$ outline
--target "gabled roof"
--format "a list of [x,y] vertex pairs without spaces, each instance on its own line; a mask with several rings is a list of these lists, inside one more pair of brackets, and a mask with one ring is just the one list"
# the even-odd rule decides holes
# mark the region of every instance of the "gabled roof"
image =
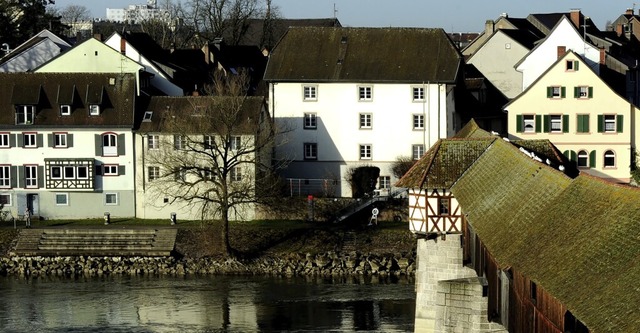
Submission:
[[[81,73],[0,73],[0,128],[14,128],[19,127],[23,129],[33,128],[104,127],[133,128],[135,94],[136,88],[134,74],[109,73],[105,74]],[[36,105],[36,115],[33,125],[15,125],[15,106],[21,104]],[[100,116],[89,116],[89,104],[98,104],[100,108]],[[71,115],[67,116],[60,115],[60,105],[71,105]]]
[[44,29],[23,43],[12,50],[12,51],[0,58],[0,65],[18,56],[27,50],[41,43],[46,40],[49,40],[60,48],[61,51],[65,51],[66,49],[71,48],[71,45],[61,38],[57,36],[48,30]]
[[472,119],[464,125],[452,138],[488,138],[493,137],[493,135],[479,127],[479,126],[474,119]]
[[[232,45],[246,45],[260,47],[272,47],[285,33],[289,27],[341,27],[340,21],[336,18],[318,18],[316,19],[275,19],[268,21],[261,19],[249,19],[246,23],[246,31],[239,40],[235,41],[231,33],[227,30],[222,37]],[[265,29],[270,30],[265,32]]]
[[457,79],[462,57],[445,32],[441,29],[397,28],[338,28],[292,27],[279,42],[270,56],[264,78],[270,81],[354,82],[408,82],[412,83],[433,82],[453,82]]

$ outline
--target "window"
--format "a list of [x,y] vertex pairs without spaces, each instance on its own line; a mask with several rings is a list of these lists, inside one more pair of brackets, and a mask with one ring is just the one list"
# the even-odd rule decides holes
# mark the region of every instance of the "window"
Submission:
[[230,180],[233,182],[241,181],[242,179],[241,168],[237,166],[235,167],[233,167],[230,171]]
[[304,143],[304,159],[307,160],[316,160],[317,158],[317,143]]
[[604,156],[604,167],[606,168],[610,168],[615,167],[615,153],[611,150],[606,150]]
[[317,100],[317,87],[315,86],[304,86],[303,88],[303,92],[304,100],[307,101],[313,101]]
[[448,198],[438,198],[438,215],[449,215],[450,213],[450,199]]
[[25,188],[37,188],[38,186],[37,171],[37,166],[35,165],[27,165],[24,167],[25,177]]
[[100,106],[95,104],[93,104],[89,106],[89,113],[91,116],[95,116],[100,115]]
[[9,206],[11,206],[12,205],[11,196],[9,193],[4,193],[0,194],[0,205]]
[[67,116],[71,114],[71,106],[69,105],[60,105],[60,114],[63,116]]
[[214,176],[213,175],[213,168],[211,167],[203,167],[203,179],[208,180],[213,180]]
[[604,115],[604,132],[615,132],[616,130],[616,116],[614,115]]
[[59,206],[64,206],[68,205],[69,200],[68,199],[68,193],[56,193],[55,196],[55,204]]
[[77,166],[76,171],[76,178],[79,179],[87,179],[89,178],[89,174],[88,167],[84,166]]
[[372,128],[372,115],[370,114],[361,114],[359,115],[360,121],[359,119],[360,128],[363,129],[368,129]]
[[203,147],[206,149],[210,149],[214,147],[214,137],[211,135],[204,135],[203,138]]
[[523,115],[523,124],[524,132],[527,133],[534,133],[535,131],[535,116],[533,115]]
[[50,171],[50,175],[52,179],[62,179],[62,167],[60,166],[51,166]]
[[418,130],[423,130],[424,128],[424,115],[420,114],[414,114],[413,117],[413,129]]
[[35,116],[35,106],[31,105],[21,105],[16,107],[16,125],[28,125],[33,124]]
[[359,88],[358,86],[359,96],[359,100],[362,101],[368,101],[372,100],[372,87],[370,86],[360,86]]
[[148,135],[147,138],[147,145],[148,149],[159,149],[159,136],[157,135]]
[[563,128],[562,127],[562,115],[550,115],[550,122],[551,132],[554,133],[561,133]]
[[36,148],[37,146],[37,142],[36,137],[37,139],[36,133],[23,133],[23,147],[28,148]]
[[106,176],[116,176],[119,174],[118,171],[118,165],[103,165],[103,175]]
[[304,116],[304,129],[316,129],[317,127],[317,117],[315,113],[305,113]]
[[390,176],[380,176],[379,179],[379,189],[389,189],[390,187]]
[[550,98],[564,98],[566,94],[566,89],[565,87],[557,86],[549,86],[551,87],[547,87],[547,97]]
[[174,135],[174,149],[179,150],[185,149],[186,147],[186,137],[181,135]]
[[413,101],[424,101],[425,95],[424,87],[414,87],[412,88],[413,94]]
[[160,178],[159,166],[149,166],[148,169],[148,181],[152,181]]
[[66,148],[67,146],[67,133],[55,133],[53,134],[54,140],[54,147],[57,148]]
[[421,158],[424,154],[424,145],[422,144],[412,145],[412,158],[415,160],[417,160]]
[[230,146],[231,150],[237,150],[241,149],[241,137],[239,136],[232,136],[231,139]]
[[576,98],[580,98],[585,99],[594,97],[593,96],[593,87],[585,86],[576,86],[578,87],[574,87],[574,97]]
[[152,118],[153,112],[151,111],[146,111],[144,114],[143,118],[143,122],[150,122]]
[[181,167],[174,169],[175,170],[174,175],[174,180],[178,182],[185,182],[186,180],[187,175],[187,171],[185,168]]
[[11,185],[10,166],[6,165],[2,165],[4,166],[0,166],[0,187],[4,188],[8,188],[12,186]]
[[103,146],[103,156],[118,156],[117,145],[117,135],[109,133],[110,134],[105,134],[102,136]]
[[10,140],[9,133],[0,133],[0,148],[9,148],[10,146]]
[[371,159],[372,152],[371,151],[372,149],[371,144],[364,144],[359,146],[360,155],[360,159]]
[[581,114],[577,115],[577,132],[580,133],[589,133],[589,116],[590,115],[586,114],[579,115]]
[[577,157],[577,166],[580,167],[584,168],[588,167],[588,154],[586,151],[582,150],[578,152]]
[[74,166],[65,166],[64,165],[63,170],[64,179],[75,179],[75,170],[76,170]]
[[105,196],[105,204],[108,205],[118,205],[118,197],[117,193],[106,193]]
[[578,61],[568,60],[566,62],[566,70],[569,71],[577,71],[579,66],[579,62]]

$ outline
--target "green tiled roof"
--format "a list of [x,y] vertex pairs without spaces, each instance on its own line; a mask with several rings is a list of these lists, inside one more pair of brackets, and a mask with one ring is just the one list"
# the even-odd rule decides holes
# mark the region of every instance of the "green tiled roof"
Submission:
[[330,27],[291,27],[275,47],[270,56],[264,78],[269,81],[354,82],[402,82],[415,83],[438,82],[454,82],[457,78],[462,57],[443,29],[405,28],[352,28]]
[[474,119],[471,119],[464,127],[453,136],[453,138],[485,138],[492,137],[492,134],[484,130],[478,126]]

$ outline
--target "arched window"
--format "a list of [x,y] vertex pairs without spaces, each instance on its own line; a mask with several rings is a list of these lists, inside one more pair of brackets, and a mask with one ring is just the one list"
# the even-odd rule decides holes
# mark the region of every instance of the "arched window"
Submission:
[[117,143],[117,135],[112,133],[102,134],[103,152],[103,156],[118,156]]
[[588,156],[589,156],[587,152],[583,150],[582,150],[578,152],[577,161],[578,167],[582,167],[585,168],[589,166],[588,160]]
[[604,166],[605,168],[610,167],[608,168],[615,167],[615,155],[614,151],[610,150],[606,150],[604,154]]

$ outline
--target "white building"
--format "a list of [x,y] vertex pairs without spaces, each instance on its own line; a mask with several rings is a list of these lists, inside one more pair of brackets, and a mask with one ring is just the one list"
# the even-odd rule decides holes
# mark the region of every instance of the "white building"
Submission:
[[146,20],[154,19],[166,21],[170,21],[170,15],[167,10],[158,8],[156,0],[148,0],[146,5],[140,4],[132,4],[125,8],[120,9],[108,8],[106,10],[106,17],[107,21],[120,22],[139,23]]
[[377,188],[387,190],[397,180],[392,176],[391,165],[400,156],[410,156],[417,160],[438,139],[453,135],[459,126],[456,118],[454,100],[454,86],[459,78],[461,56],[442,29],[388,28],[338,28],[292,27],[283,37],[270,55],[265,76],[269,86],[270,110],[277,126],[290,133],[277,149],[278,158],[292,160],[284,174],[291,182],[292,193],[350,196],[351,190],[345,179],[351,169],[360,166],[375,166],[381,168]]
[[71,45],[56,35],[45,29],[35,35],[0,58],[0,72],[24,72],[32,70],[69,49]]

